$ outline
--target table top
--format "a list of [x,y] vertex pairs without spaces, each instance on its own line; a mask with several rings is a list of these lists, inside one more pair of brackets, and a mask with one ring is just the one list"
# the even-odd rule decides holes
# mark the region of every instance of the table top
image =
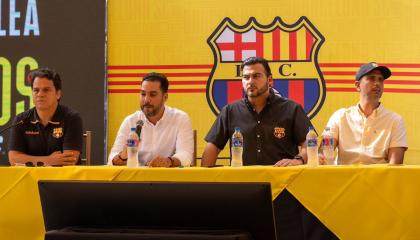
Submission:
[[131,168],[111,166],[34,167],[0,167],[0,239],[43,239],[44,231],[43,221],[37,185],[38,180],[90,180],[113,181],[177,181],[200,182],[271,182],[273,199],[285,188],[291,193],[328,228],[341,239],[417,239],[420,234],[420,230],[417,226],[420,212],[420,189],[417,185],[420,180],[420,166],[410,165],[400,166],[378,165],[347,165],[345,166],[322,166],[313,168],[305,166],[298,166],[282,168],[267,166],[251,166],[236,168],[227,167],[209,168],[194,167],[176,168]]

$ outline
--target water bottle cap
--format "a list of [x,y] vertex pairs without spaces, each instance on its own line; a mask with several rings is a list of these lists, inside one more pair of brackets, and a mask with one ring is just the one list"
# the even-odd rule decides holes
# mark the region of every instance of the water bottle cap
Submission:
[[130,131],[136,131],[136,129],[137,128],[134,127],[130,128]]
[[326,131],[330,131],[330,127],[326,127],[325,130]]
[[240,131],[240,127],[235,127],[234,130],[236,131]]
[[314,130],[313,126],[309,126],[309,131]]

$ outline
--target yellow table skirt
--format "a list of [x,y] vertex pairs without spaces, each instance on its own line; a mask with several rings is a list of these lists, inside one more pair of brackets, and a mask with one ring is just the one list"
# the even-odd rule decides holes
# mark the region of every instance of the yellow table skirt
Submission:
[[38,167],[34,168],[22,167],[0,167],[0,239],[14,240],[43,239],[45,231],[37,185],[38,180],[89,180],[122,181],[177,181],[200,182],[271,182],[273,199],[285,188],[290,192],[328,228],[341,239],[420,239],[420,229],[417,225],[420,219],[420,187],[416,186],[420,183],[420,166],[354,165],[350,166],[324,166],[313,168],[302,166],[282,168],[277,168],[266,166],[253,166],[238,168],[223,167],[219,168],[176,168],[172,169],[158,168],[151,169],[147,168],[130,169],[123,167],[102,166],[94,167]]

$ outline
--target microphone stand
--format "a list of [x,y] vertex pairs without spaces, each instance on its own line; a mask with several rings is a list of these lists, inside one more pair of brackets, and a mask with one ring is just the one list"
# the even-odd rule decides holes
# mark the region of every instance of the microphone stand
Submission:
[[0,135],[5,132],[11,128],[18,126],[24,123],[23,119],[22,121],[21,119],[20,121],[5,128],[0,131]]

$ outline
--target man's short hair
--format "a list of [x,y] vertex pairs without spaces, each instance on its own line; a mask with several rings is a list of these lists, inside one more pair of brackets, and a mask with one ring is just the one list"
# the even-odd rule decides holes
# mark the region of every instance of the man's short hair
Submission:
[[30,82],[31,86],[32,89],[35,78],[45,78],[49,80],[53,81],[54,86],[56,90],[56,91],[61,90],[62,86],[61,81],[61,79],[58,73],[51,69],[47,68],[39,68],[32,71],[28,74],[28,81]]
[[167,78],[164,74],[154,72],[150,73],[149,73],[145,75],[144,74],[143,81],[151,81],[160,82],[160,87],[163,93],[167,93],[168,92],[169,82]]
[[267,60],[263,58],[259,57],[249,57],[242,62],[241,67],[241,72],[245,66],[258,64],[262,64],[265,70],[267,76],[271,76],[272,75],[270,67]]

